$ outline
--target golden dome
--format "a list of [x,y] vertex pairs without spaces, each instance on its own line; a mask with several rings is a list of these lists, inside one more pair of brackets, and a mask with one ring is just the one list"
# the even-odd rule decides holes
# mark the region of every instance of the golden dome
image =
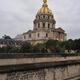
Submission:
[[38,12],[38,14],[52,14],[52,11],[48,8],[47,1],[48,0],[43,0],[43,4],[42,7]]

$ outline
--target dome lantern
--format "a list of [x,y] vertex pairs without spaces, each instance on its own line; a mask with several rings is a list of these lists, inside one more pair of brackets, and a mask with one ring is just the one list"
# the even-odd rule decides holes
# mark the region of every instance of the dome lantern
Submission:
[[47,14],[52,15],[52,11],[48,8],[47,1],[48,0],[43,0],[43,4],[41,8],[39,9],[37,14]]

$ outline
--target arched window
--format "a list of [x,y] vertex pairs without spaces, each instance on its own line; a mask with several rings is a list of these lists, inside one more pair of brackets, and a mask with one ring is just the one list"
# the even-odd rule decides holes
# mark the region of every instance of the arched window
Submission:
[[43,28],[45,28],[45,23],[43,23]]
[[38,28],[40,28],[40,23],[38,23]]
[[38,32],[38,37],[40,37],[40,34]]
[[46,32],[46,37],[48,37],[48,34]]
[[48,28],[50,28],[50,24],[48,22]]
[[29,34],[29,38],[31,38],[31,34]]
[[45,15],[43,15],[43,18],[45,18]]

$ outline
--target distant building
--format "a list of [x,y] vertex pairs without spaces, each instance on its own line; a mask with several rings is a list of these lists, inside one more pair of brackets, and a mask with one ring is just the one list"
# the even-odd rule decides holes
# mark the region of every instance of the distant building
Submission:
[[22,44],[22,41],[16,40],[13,39],[8,36],[5,35],[5,36],[2,37],[4,38],[0,39],[0,48],[1,48],[9,46],[16,46],[16,47]]
[[23,34],[21,34],[17,35],[14,39],[15,40],[19,40],[23,41]]
[[42,6],[38,11],[36,15],[36,17],[34,21],[33,20],[34,25],[33,30],[29,30],[28,32],[21,34],[23,35],[22,40],[24,41],[28,41],[34,44],[38,43],[42,43],[50,39],[62,41],[66,40],[66,33],[65,32],[61,27],[57,28],[55,26],[56,22],[54,18],[54,16],[52,12],[48,7],[47,0],[43,0],[43,5]]

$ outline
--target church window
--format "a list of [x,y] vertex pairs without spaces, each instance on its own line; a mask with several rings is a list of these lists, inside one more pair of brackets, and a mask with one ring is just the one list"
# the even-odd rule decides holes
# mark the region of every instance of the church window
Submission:
[[29,38],[31,38],[31,34],[29,34]]
[[45,18],[45,15],[43,15],[43,18]]
[[50,28],[50,24],[48,24],[48,28]]
[[45,23],[43,23],[43,28],[45,28]]
[[48,34],[46,32],[46,37],[48,37]]
[[38,28],[40,28],[40,23],[38,23]]
[[40,34],[38,32],[38,37],[40,37]]

